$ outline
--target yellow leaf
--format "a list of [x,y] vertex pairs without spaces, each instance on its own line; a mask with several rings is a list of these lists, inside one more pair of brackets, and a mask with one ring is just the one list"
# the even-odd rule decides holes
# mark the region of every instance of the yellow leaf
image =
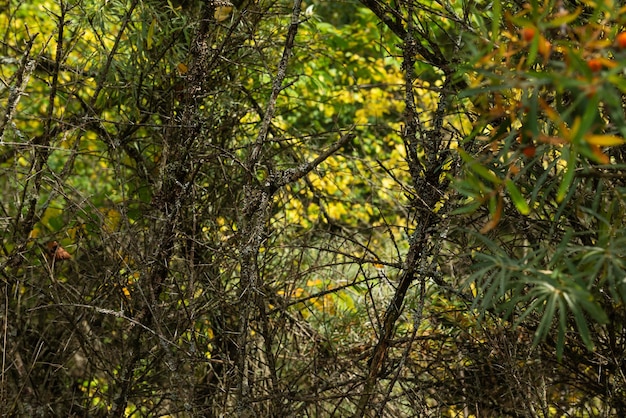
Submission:
[[152,49],[155,28],[157,23],[156,18],[153,18],[152,22],[151,23],[148,28],[148,31],[146,41],[147,48],[148,50]]
[[232,11],[233,7],[229,6],[221,6],[216,8],[214,13],[214,17],[216,21],[221,22],[227,19]]
[[626,141],[622,138],[617,136],[611,135],[589,135],[585,137],[586,142],[592,145],[603,146],[615,146],[624,144]]
[[334,219],[338,219],[342,217],[343,215],[347,215],[348,213],[347,209],[345,204],[341,202],[329,202],[327,206],[327,213]]
[[591,148],[592,153],[597,162],[601,163],[602,164],[608,164],[610,161],[609,157],[605,154],[602,151],[600,147],[596,145],[592,145]]
[[319,287],[323,285],[322,280],[320,279],[313,279],[307,281],[307,286],[310,287]]
[[183,63],[179,63],[177,66],[177,68],[180,74],[183,75],[187,73],[188,69],[187,65]]

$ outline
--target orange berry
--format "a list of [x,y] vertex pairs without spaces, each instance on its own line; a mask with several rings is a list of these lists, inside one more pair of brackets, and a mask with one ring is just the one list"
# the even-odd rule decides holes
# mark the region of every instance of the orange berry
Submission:
[[620,32],[616,37],[616,42],[618,47],[622,49],[625,49],[626,47],[626,32]]
[[535,28],[531,27],[526,27],[521,30],[521,35],[522,39],[526,42],[528,42],[532,41],[535,35]]
[[542,36],[541,35],[539,42],[539,44],[538,49],[546,61],[549,57],[551,52],[551,43],[546,39]]
[[587,61],[587,64],[589,68],[592,72],[596,72],[600,71],[603,67],[603,64],[601,59],[597,58],[592,58]]
[[536,154],[536,147],[533,145],[527,145],[522,149],[522,153],[527,157],[529,158],[533,158]]

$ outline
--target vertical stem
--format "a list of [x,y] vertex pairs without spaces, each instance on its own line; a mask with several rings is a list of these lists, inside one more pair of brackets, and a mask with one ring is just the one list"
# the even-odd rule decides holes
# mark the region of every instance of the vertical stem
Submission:
[[[407,153],[407,159],[415,195],[420,197],[413,202],[413,209],[417,212],[415,218],[419,220],[415,230],[409,239],[409,248],[397,288],[385,312],[378,340],[371,357],[369,371],[353,417],[362,417],[370,408],[378,379],[384,367],[390,342],[395,332],[395,326],[401,314],[406,295],[410,287],[419,276],[420,283],[420,309],[417,316],[420,321],[423,313],[423,303],[425,296],[425,280],[424,273],[419,271],[419,267],[424,263],[428,256],[427,252],[430,232],[439,219],[431,212],[439,198],[437,191],[439,185],[439,177],[437,173],[437,153],[440,151],[430,144],[426,144],[429,136],[423,132],[415,105],[414,87],[415,79],[414,68],[419,45],[413,37],[414,29],[413,24],[414,12],[412,4],[407,1],[406,8],[407,29],[404,33],[403,46],[403,66],[405,78],[405,108],[404,117],[405,127],[402,133],[403,140]],[[422,150],[426,153],[421,159],[418,153]],[[436,129],[441,129],[441,124],[435,124]],[[437,132],[430,132],[432,137]]]
[[[256,309],[264,321],[265,303],[263,285],[260,281],[258,262],[259,251],[267,235],[267,223],[269,219],[274,188],[266,185],[260,187],[256,183],[256,167],[260,159],[275,112],[277,99],[282,89],[299,25],[302,0],[294,0],[290,24],[282,54],[273,83],[270,97],[258,134],[246,161],[245,166],[248,183],[244,188],[244,200],[242,213],[240,251],[241,278],[239,296],[241,306],[240,313],[240,333],[238,339],[237,371],[238,375],[237,406],[238,414],[241,416],[253,413],[252,404],[252,383],[248,380],[250,343],[248,338],[249,326]],[[270,362],[273,363],[270,335],[265,331],[265,350]],[[274,379],[269,379],[272,386],[276,383]],[[275,374],[274,369],[269,372]],[[274,388],[269,389],[274,392]]]
[[300,22],[300,16],[302,0],[295,0],[292,11],[291,22],[288,31],[282,55],[278,65],[276,77],[273,82],[272,91],[258,135],[248,158],[247,165],[249,173],[253,173],[252,169],[259,158],[271,124],[271,122],[274,116],[277,98],[282,90],[288,64],[291,54]]
[[[193,196],[189,191],[194,173],[191,167],[190,157],[194,151],[194,146],[199,136],[202,126],[197,117],[199,104],[197,98],[204,82],[206,64],[209,60],[210,50],[207,46],[210,27],[209,22],[215,8],[207,7],[204,13],[203,23],[195,34],[191,48],[194,59],[190,67],[187,89],[181,103],[182,111],[180,115],[172,114],[170,120],[177,120],[179,124],[167,127],[164,139],[163,156],[165,163],[158,189],[155,193],[153,201],[156,214],[152,232],[155,238],[151,259],[155,261],[147,270],[144,282],[148,288],[135,319],[143,325],[134,328],[133,335],[129,337],[130,358],[121,371],[114,397],[114,408],[110,411],[109,416],[123,416],[135,382],[136,369],[140,360],[145,354],[146,329],[153,327],[159,328],[160,324],[155,323],[155,313],[157,305],[170,271],[169,265],[175,249],[178,229]],[[115,45],[105,66],[109,67]],[[137,5],[139,1],[135,0],[131,6],[131,12]],[[116,39],[121,39],[122,30]],[[103,78],[98,86],[103,87]]]

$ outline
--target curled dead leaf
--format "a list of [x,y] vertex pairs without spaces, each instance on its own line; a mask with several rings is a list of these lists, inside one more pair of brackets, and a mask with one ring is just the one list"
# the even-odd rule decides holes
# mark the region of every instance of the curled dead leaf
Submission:
[[59,245],[57,241],[52,241],[47,243],[47,251],[46,256],[51,260],[59,261],[68,260],[72,258],[71,254],[67,252],[64,248]]

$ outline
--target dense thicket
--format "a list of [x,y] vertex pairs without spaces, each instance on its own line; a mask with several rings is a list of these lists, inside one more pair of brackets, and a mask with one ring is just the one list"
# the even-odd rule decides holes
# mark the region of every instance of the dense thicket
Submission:
[[10,1],[0,8],[0,252],[3,348],[0,409],[5,416],[394,416],[620,416],[626,414],[624,246],[623,71],[626,59],[618,37],[624,20],[614,4],[560,2],[543,4],[494,1],[490,7],[475,1],[322,2],[246,1]]

